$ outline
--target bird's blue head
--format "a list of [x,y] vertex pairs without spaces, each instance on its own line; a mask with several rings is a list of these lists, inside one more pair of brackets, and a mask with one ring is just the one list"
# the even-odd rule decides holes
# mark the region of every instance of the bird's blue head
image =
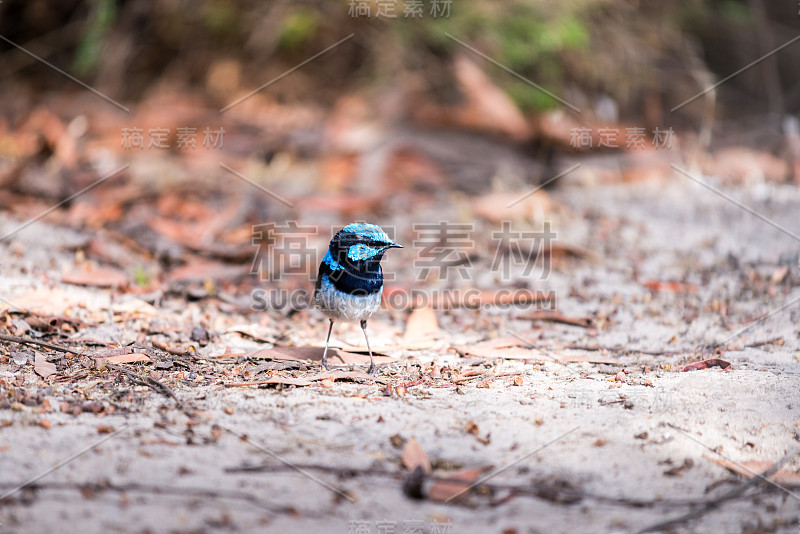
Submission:
[[379,264],[386,250],[390,248],[404,248],[400,244],[393,242],[379,226],[367,223],[351,223],[335,234],[330,242],[329,251],[331,259],[351,272],[358,272],[364,270],[369,270],[372,265]]
[[351,223],[335,234],[330,242],[328,251],[320,265],[317,289],[321,288],[326,279],[338,290],[351,295],[366,295],[375,293],[381,290],[383,285],[383,276],[380,262],[386,250],[390,248],[402,248],[402,246],[392,241],[382,229],[376,225],[364,223]]

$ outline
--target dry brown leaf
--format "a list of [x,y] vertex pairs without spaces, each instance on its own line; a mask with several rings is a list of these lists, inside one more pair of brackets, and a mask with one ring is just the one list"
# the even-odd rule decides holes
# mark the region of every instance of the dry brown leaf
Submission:
[[458,114],[459,122],[464,126],[482,131],[504,134],[518,141],[529,139],[531,134],[531,129],[526,119],[511,98],[490,79],[476,62],[463,55],[459,55],[454,61],[454,72],[466,100],[466,106],[460,109]]
[[173,241],[188,246],[195,246],[198,242],[199,224],[194,221],[178,221],[162,217],[154,216],[147,221],[148,226],[155,231]]
[[708,369],[714,367],[719,367],[724,370],[731,369],[731,363],[722,359],[712,358],[713,359],[708,359],[687,365],[683,368],[682,368],[680,372],[685,372],[697,370]]
[[469,493],[470,488],[479,478],[484,473],[492,469],[492,466],[486,466],[481,468],[465,470],[453,473],[445,480],[437,480],[433,482],[429,491],[428,498],[433,501],[444,502],[457,501]]
[[62,282],[85,286],[100,287],[124,287],[128,286],[130,281],[127,275],[123,271],[108,267],[97,267],[87,263],[73,270],[63,273],[62,278]]
[[[773,462],[753,460],[740,462],[734,462],[721,458],[704,455],[705,458],[727,469],[748,479],[761,474],[772,466]],[[794,487],[800,486],[800,473],[795,472],[785,468],[779,470],[769,477],[769,480],[780,485]]]
[[35,372],[41,376],[42,378],[46,378],[51,375],[57,373],[56,365],[50,362],[48,362],[45,355],[37,352],[35,355],[34,368]]
[[151,360],[146,354],[142,353],[132,353],[130,354],[124,354],[106,357],[97,358],[97,362],[102,362],[116,364],[126,363],[143,362],[150,362]]
[[427,474],[432,473],[432,467],[429,458],[421,446],[413,436],[406,443],[403,449],[402,458],[402,462],[403,464],[409,472],[413,472],[419,467]]
[[698,286],[695,284],[691,284],[673,281],[648,280],[641,283],[643,286],[655,292],[693,293],[698,293]]
[[404,335],[404,343],[408,344],[430,339],[438,334],[440,330],[435,312],[431,307],[415,308],[411,313],[408,318]]
[[9,299],[14,303],[31,313],[42,315],[63,316],[66,310],[79,305],[85,301],[82,298],[73,294],[60,289],[40,288],[28,292],[17,297],[13,297]]

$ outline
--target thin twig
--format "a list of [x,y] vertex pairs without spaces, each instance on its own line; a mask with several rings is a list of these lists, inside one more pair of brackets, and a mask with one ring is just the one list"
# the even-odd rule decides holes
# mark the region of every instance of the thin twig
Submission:
[[[287,382],[279,382],[273,379],[268,379],[266,380],[262,380],[242,382],[229,382],[224,384],[224,387],[228,388],[235,387],[244,387],[266,385],[272,384],[273,385],[277,385],[296,386],[299,384],[294,384]],[[279,376],[274,378],[280,378]],[[309,383],[304,385],[310,385]]]
[[453,383],[457,384],[469,381],[474,379],[481,378],[497,378],[513,376],[518,376],[523,373],[516,371],[507,372],[498,374],[484,373],[467,376],[457,377],[449,380]]
[[783,338],[779,336],[774,338],[748,344],[744,345],[744,348],[757,348],[766,345],[771,345],[783,341]]
[[243,466],[230,467],[223,469],[227,473],[252,473],[275,472],[296,471],[297,469],[312,470],[333,474],[341,478],[352,478],[358,476],[388,476],[397,478],[402,477],[405,473],[381,469],[367,468],[338,467],[319,464],[305,464],[297,463],[292,465],[278,464],[242,465]]
[[782,458],[773,464],[767,469],[734,488],[712,500],[702,503],[702,506],[683,515],[661,522],[651,525],[639,531],[642,534],[650,532],[657,532],[700,517],[712,511],[720,506],[725,502],[739,497],[746,491],[762,482],[776,472],[784,465],[800,453],[800,446],[793,449]]
[[702,349],[690,349],[671,351],[642,349],[618,347],[582,345],[565,345],[561,349],[592,351],[607,351],[612,353],[623,354],[638,353],[655,356],[688,354],[691,353],[704,352]]
[[[564,345],[562,349],[590,351],[606,351],[622,355],[623,354],[639,353],[647,355],[658,356],[671,356],[696,353],[701,354],[710,354],[715,353],[717,348],[724,348],[722,344],[713,345],[700,348],[695,348],[676,350],[654,350],[618,347],[583,345],[573,344],[571,345]],[[783,339],[780,337],[744,345],[741,348],[756,348],[775,343]]]
[[61,352],[68,353],[80,356],[86,353],[72,349],[26,337],[15,336],[0,334],[0,340],[13,343],[40,346]]
[[[25,488],[29,490],[75,490],[83,492],[88,491],[100,493],[104,492],[125,493],[147,493],[161,495],[169,495],[187,497],[206,497],[214,499],[226,499],[243,501],[274,513],[287,513],[292,514],[297,512],[296,508],[284,506],[277,506],[267,502],[254,495],[243,491],[214,489],[198,487],[179,487],[137,483],[119,484],[114,484],[106,482],[100,483],[69,483],[52,482],[32,484]],[[13,487],[13,483],[0,483],[0,488]]]
[[158,380],[148,376],[142,377],[129,371],[123,367],[115,364],[107,363],[105,364],[108,368],[116,370],[122,373],[134,384],[148,387],[165,396],[170,397],[175,400],[179,408],[182,408],[183,404],[169,387]]
[[[565,503],[572,503],[584,500],[591,500],[614,506],[623,506],[639,508],[674,508],[712,504],[718,502],[720,498],[693,499],[640,499],[624,497],[614,497],[584,492],[576,489],[550,484],[533,484],[521,485],[486,482],[479,485],[491,492],[507,491],[520,496],[530,496]],[[342,479],[364,476],[383,477],[401,479],[410,474],[406,472],[372,468],[359,468],[332,466],[320,464],[297,464],[290,466],[275,464],[262,464],[260,465],[246,465],[224,468],[225,473],[273,473],[291,471],[296,467],[309,471],[318,471],[335,475]],[[425,475],[425,481],[468,485],[467,481],[457,478],[457,475]],[[741,495],[728,497],[728,500],[734,500]]]

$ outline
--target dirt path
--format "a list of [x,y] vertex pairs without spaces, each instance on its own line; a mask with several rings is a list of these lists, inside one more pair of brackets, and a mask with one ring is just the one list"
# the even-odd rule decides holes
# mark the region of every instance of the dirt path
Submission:
[[[160,352],[161,367],[122,363],[137,376],[151,376],[172,390],[182,407],[153,384],[137,385],[109,368],[86,371],[66,356],[62,362],[49,351],[4,344],[4,354],[16,354],[0,365],[0,493],[41,474],[37,489],[23,488],[0,500],[0,532],[355,532],[633,532],[694,510],[690,503],[710,502],[745,481],[717,463],[724,460],[760,472],[799,444],[793,438],[800,420],[799,244],[784,232],[700,187],[677,185],[579,189],[565,186],[554,194],[568,209],[559,219],[559,239],[589,251],[591,255],[554,269],[542,287],[556,290],[560,311],[571,317],[592,317],[594,328],[527,320],[510,311],[456,310],[440,314],[441,331],[427,349],[391,351],[402,338],[406,315],[386,312],[373,321],[377,340],[394,359],[379,375],[395,387],[373,382],[320,380],[306,386],[224,387],[230,383],[261,379],[251,370],[269,360],[169,360]],[[800,507],[796,477],[800,459],[785,464],[779,487],[762,484],[675,528],[687,532],[797,532]],[[19,295],[47,284],[47,276],[82,236],[36,225],[21,235],[22,243],[38,242],[14,256],[5,244],[0,293],[12,304]],[[461,470],[486,468],[482,484],[451,502],[434,502],[443,486],[430,479],[421,482],[422,500],[406,496],[415,491],[401,458],[414,437],[441,479]],[[83,337],[135,341],[138,337],[113,321],[97,322],[126,301],[108,291],[63,284],[64,299],[81,298],[97,325]],[[798,192],[794,188],[728,192],[783,228],[797,233]],[[510,331],[533,341],[524,358],[461,358],[450,346],[472,346],[488,337],[508,336]],[[203,302],[180,305],[167,298],[135,320],[190,325],[207,320]],[[320,345],[325,324],[315,314],[294,316],[280,335]],[[265,344],[209,325],[215,343],[248,351]],[[732,367],[678,373],[682,366],[705,357],[719,357]],[[47,381],[34,373],[35,352],[49,355],[59,372]],[[482,373],[476,380],[436,378],[437,372]],[[358,330],[341,329],[338,344],[359,343]],[[602,363],[558,361],[566,356],[606,361]],[[564,349],[566,345],[599,346],[615,350]],[[238,467],[268,465],[270,470],[237,471]],[[297,366],[294,378],[303,378],[307,370]]]

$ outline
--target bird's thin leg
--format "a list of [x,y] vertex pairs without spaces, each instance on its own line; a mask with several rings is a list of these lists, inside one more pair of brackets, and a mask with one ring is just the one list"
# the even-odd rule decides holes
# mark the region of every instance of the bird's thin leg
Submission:
[[326,342],[324,350],[322,357],[321,364],[326,370],[329,369],[327,359],[327,354],[329,342],[334,322],[333,320],[330,320],[329,330],[327,335]]
[[361,327],[364,333],[367,346],[370,358],[370,366],[368,372],[370,374],[375,374],[375,367],[373,357],[368,338],[366,329],[367,321],[362,319],[361,323]]

